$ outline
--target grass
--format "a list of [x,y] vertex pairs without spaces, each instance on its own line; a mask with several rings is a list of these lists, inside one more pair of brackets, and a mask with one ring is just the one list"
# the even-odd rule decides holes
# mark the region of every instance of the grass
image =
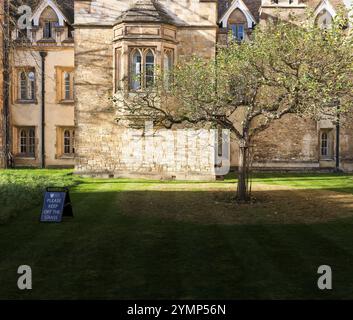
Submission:
[[302,173],[290,174],[277,174],[273,175],[257,173],[254,178],[254,183],[259,182],[274,185],[285,185],[290,186],[295,188],[306,189],[323,189],[335,191],[353,193],[353,176],[345,174],[331,174],[327,173],[313,174]]
[[21,170],[0,170],[0,205],[1,209],[0,216],[0,224],[4,223],[13,217],[17,216],[21,212],[39,205],[42,199],[42,193],[45,188],[52,185],[57,186],[71,186],[77,183],[78,181],[72,174],[72,170],[44,170],[25,169]]
[[[353,261],[353,208],[352,175],[319,174],[301,175],[281,174],[275,175],[265,174],[257,175],[254,184],[254,193],[259,202],[251,205],[234,205],[230,200],[234,193],[234,180],[228,179],[222,182],[160,182],[144,180],[114,179],[84,179],[70,175],[70,171],[32,170],[0,171],[2,213],[4,207],[13,217],[0,227],[0,299],[127,299],[155,298],[176,299],[187,298],[270,299],[335,298],[340,299],[353,298],[353,275],[351,268]],[[75,217],[60,224],[42,224],[38,222],[43,185],[69,184]],[[319,291],[316,286],[318,265],[329,264],[333,271],[333,291]],[[33,274],[33,291],[19,291],[17,287],[17,267],[24,264],[31,265]]]

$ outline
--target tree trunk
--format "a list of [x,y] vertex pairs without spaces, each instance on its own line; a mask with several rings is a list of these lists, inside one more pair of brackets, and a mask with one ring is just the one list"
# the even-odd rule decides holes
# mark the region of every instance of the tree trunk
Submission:
[[239,167],[238,176],[237,198],[238,201],[245,201],[249,200],[248,187],[247,180],[248,182],[248,169],[247,171],[248,165],[248,144],[246,143],[242,143],[240,147]]

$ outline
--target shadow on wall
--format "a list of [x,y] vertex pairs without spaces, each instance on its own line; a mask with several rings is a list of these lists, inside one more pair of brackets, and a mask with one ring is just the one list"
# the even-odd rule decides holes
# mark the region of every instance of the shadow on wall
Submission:
[[113,89],[112,87],[113,75],[113,51],[111,42],[112,32],[111,28],[103,29],[81,29],[77,34],[76,39],[75,62],[76,67],[75,76],[75,86],[77,98],[80,104],[90,106],[94,100],[94,108],[101,105],[107,105],[109,97],[111,97]]

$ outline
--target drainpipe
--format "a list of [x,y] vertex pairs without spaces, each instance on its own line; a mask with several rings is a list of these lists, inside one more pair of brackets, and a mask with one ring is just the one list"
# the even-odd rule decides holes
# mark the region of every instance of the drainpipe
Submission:
[[45,59],[48,53],[44,52],[40,52],[41,60],[41,168],[45,168]]
[[336,154],[335,156],[336,160],[336,164],[335,169],[338,173],[340,170],[340,105],[338,102],[336,109],[337,107],[337,114],[336,133]]
[[10,56],[9,52],[10,48],[9,44],[10,42],[10,36],[9,17],[10,13],[9,4],[9,0],[5,0],[3,10],[3,61],[2,59],[3,67],[3,82],[2,86],[3,92],[3,136],[4,160],[3,158],[5,168],[12,168],[11,149],[10,124],[9,96],[10,74]]

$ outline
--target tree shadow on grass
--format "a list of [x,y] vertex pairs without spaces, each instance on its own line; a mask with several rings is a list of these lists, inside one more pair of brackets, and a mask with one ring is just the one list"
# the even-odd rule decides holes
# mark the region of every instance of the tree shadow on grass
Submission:
[[[252,192],[254,202],[241,204],[235,202],[235,191],[214,190],[210,191],[153,191],[119,191],[112,199],[116,205],[123,208],[121,214],[134,217],[142,214],[143,216],[202,224],[219,224],[223,225],[242,224],[270,224],[277,223],[281,224],[302,223],[320,223],[349,217],[353,217],[353,195],[324,190],[305,190],[289,189],[277,190],[275,186],[261,186]],[[267,187],[267,190],[260,190]]]
[[[5,226],[1,227],[0,244],[2,255],[0,262],[0,298],[80,299],[177,299],[188,298],[211,299],[250,299],[353,298],[353,277],[350,270],[353,260],[353,221],[351,215],[352,196],[345,202],[337,201],[335,209],[339,213],[332,217],[321,216],[316,213],[311,220],[308,216],[314,207],[304,209],[313,201],[323,213],[329,205],[331,194],[308,194],[308,203],[303,202],[301,196],[289,190],[268,190],[255,192],[259,200],[255,208],[250,205],[237,206],[229,202],[233,192],[197,191],[153,191],[81,192],[77,191],[71,194],[75,217],[60,224],[42,224],[38,222],[39,208],[29,212]],[[34,286],[33,291],[21,292],[16,289],[17,276],[16,271],[20,264],[28,264],[33,268]],[[317,267],[323,264],[331,265],[334,275],[334,290],[323,292],[317,289]]]

